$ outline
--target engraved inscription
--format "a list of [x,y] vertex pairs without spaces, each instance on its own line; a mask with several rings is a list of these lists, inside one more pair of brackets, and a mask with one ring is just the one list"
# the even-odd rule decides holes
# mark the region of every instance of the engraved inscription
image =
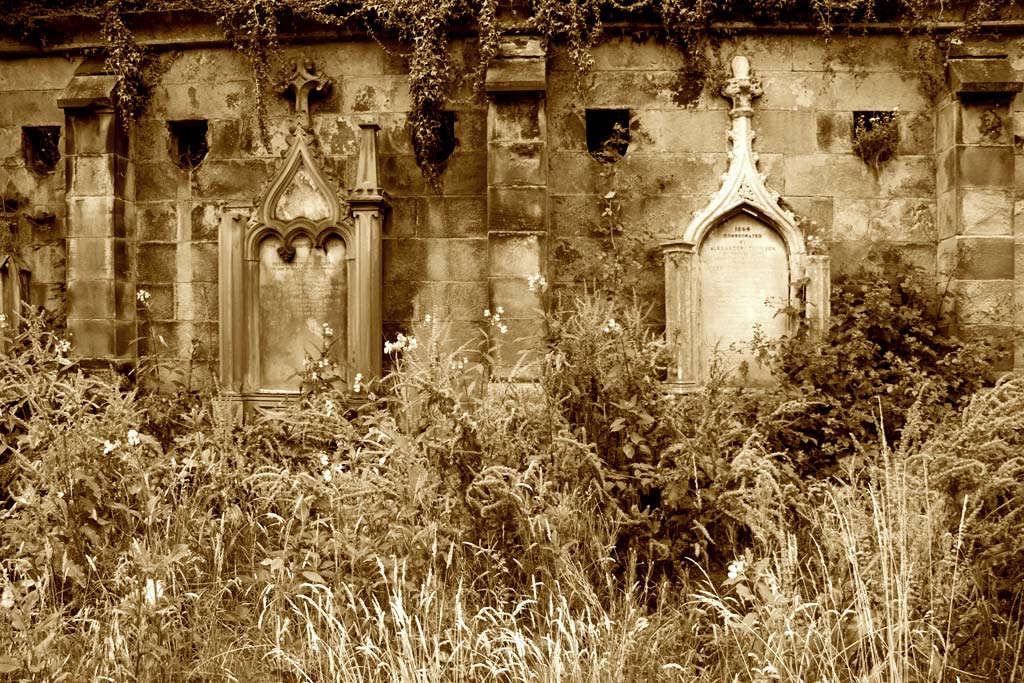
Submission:
[[278,253],[281,242],[277,237],[269,237],[260,244],[259,282],[261,388],[265,390],[299,390],[305,356],[317,357],[322,340],[322,326],[326,323],[334,331],[331,355],[340,368],[346,359],[347,341],[347,294],[348,286],[346,248],[343,239],[330,237],[321,248],[314,248],[309,238],[299,237],[293,241],[294,255],[291,261],[284,261]]
[[787,332],[787,321],[784,315],[776,313],[788,302],[789,290],[788,256],[784,242],[777,231],[753,218],[745,215],[734,217],[712,230],[700,247],[701,337],[701,364],[706,369],[717,352],[725,370],[735,373],[746,363],[747,376],[743,383],[753,385],[771,384],[768,368],[758,367],[750,348],[756,325],[767,338],[778,338]]

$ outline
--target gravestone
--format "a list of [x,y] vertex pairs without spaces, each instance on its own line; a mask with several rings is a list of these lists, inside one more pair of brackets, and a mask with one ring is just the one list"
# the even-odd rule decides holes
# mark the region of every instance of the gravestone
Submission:
[[342,367],[347,361],[347,309],[348,281],[345,243],[341,238],[331,235],[320,248],[305,236],[298,237],[290,247],[295,252],[288,261],[281,255],[290,253],[276,236],[265,237],[260,247],[259,299],[261,388],[265,390],[291,391],[300,389],[299,372],[307,358],[317,359],[326,345],[329,358]]
[[702,341],[701,365],[706,368],[714,361],[721,362],[723,370],[743,376],[747,385],[769,384],[772,380],[767,370],[756,362],[752,347],[755,333],[766,339],[778,338],[788,333],[788,320],[779,311],[789,303],[789,272],[787,247],[777,231],[756,218],[745,214],[739,214],[714,227],[704,239],[699,250],[700,276],[700,325]]
[[666,292],[666,334],[672,356],[668,381],[674,390],[692,390],[709,381],[717,369],[726,373],[727,383],[758,387],[773,383],[770,369],[758,363],[755,341],[771,341],[795,332],[799,320],[790,313],[799,312],[814,328],[822,328],[827,321],[829,293],[829,257],[809,254],[794,215],[780,205],[780,195],[766,187],[752,144],[755,136],[751,123],[754,100],[762,94],[762,86],[753,75],[747,58],[738,55],[731,62],[733,77],[727,80],[721,93],[732,101],[728,137],[731,143],[728,169],[719,190],[690,222],[681,238],[663,243]]

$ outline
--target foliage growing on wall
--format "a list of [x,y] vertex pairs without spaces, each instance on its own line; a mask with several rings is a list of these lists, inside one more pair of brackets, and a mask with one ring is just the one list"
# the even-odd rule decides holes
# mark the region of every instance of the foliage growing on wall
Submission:
[[265,96],[283,36],[301,33],[303,21],[367,33],[376,39],[381,33],[397,37],[408,49],[412,106],[408,118],[417,160],[425,175],[436,186],[444,167],[442,117],[453,76],[452,62],[447,56],[449,41],[453,34],[474,25],[480,46],[475,80],[481,84],[486,64],[496,53],[502,27],[541,35],[548,44],[564,48],[581,77],[592,64],[591,50],[610,23],[645,28],[679,49],[684,58],[679,81],[687,84],[687,99],[700,94],[709,77],[708,45],[740,24],[764,25],[801,23],[813,26],[822,36],[880,21],[898,22],[906,33],[931,33],[940,21],[961,24],[947,39],[953,43],[976,31],[1012,4],[1011,0],[983,0],[954,10],[929,0],[719,0],[713,3],[688,0],[111,0],[12,0],[0,21],[0,31],[40,42],[53,35],[50,19],[90,17],[100,21],[110,70],[119,76],[118,101],[130,119],[143,113],[154,74],[147,73],[147,52],[134,41],[130,27],[134,13],[148,11],[189,11],[213,17],[229,41],[249,58],[254,72],[254,90],[262,135],[265,139]]

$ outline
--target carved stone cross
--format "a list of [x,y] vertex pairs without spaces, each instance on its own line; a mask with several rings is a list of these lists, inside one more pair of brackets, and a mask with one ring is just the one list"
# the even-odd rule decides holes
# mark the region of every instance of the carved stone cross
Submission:
[[314,63],[307,58],[300,62],[292,61],[292,73],[285,82],[285,90],[294,90],[295,100],[295,112],[309,114],[309,98],[313,91],[324,91],[330,87],[331,81],[328,77],[320,75],[314,75]]
[[733,77],[729,79],[721,91],[723,96],[732,100],[733,104],[730,114],[731,118],[753,116],[752,102],[753,98],[761,96],[763,92],[760,82],[755,78],[751,78],[749,62],[745,56],[735,56],[731,63]]

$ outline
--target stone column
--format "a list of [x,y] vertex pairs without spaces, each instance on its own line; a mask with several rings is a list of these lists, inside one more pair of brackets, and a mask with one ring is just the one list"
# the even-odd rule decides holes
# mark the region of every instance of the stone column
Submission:
[[529,278],[537,274],[545,276],[548,226],[547,186],[547,130],[545,116],[546,77],[546,55],[537,37],[511,36],[503,39],[498,54],[488,68],[485,85],[489,98],[487,126],[488,143],[487,192],[487,213],[490,310],[504,309],[500,324],[489,328],[492,341],[502,343],[494,371],[505,375],[520,361],[521,351],[531,348],[528,338],[537,338],[544,330],[542,292],[530,291]]
[[350,196],[349,203],[354,221],[354,235],[355,271],[353,281],[350,286],[354,287],[353,306],[349,311],[355,338],[349,340],[349,345],[354,351],[354,370],[367,379],[381,376],[383,349],[382,316],[382,226],[385,212],[389,204],[380,183],[377,144],[378,123],[360,124],[361,136],[355,186]]
[[950,316],[951,331],[965,337],[986,336],[1000,347],[996,371],[1012,370],[1014,325],[1020,321],[1014,310],[1015,279],[1014,239],[1014,159],[1011,102],[1023,85],[1004,53],[969,47],[950,57],[947,74],[948,94],[937,110],[936,132],[939,293],[944,296],[944,309]]
[[58,104],[65,112],[66,149],[67,265],[68,328],[75,353],[87,365],[129,365],[135,363],[137,338],[135,288],[131,272],[126,234],[126,216],[130,214],[133,199],[132,170],[128,155],[128,138],[113,102],[113,91],[117,78],[86,60],[58,100]]

